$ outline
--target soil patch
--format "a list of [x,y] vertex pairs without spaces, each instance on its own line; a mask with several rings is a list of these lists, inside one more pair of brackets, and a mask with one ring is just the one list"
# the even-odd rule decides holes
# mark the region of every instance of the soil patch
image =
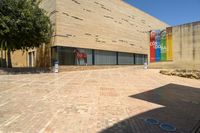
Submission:
[[172,76],[176,76],[188,78],[195,79],[200,79],[200,70],[190,70],[182,69],[179,69],[175,70],[160,70],[160,73],[166,75]]

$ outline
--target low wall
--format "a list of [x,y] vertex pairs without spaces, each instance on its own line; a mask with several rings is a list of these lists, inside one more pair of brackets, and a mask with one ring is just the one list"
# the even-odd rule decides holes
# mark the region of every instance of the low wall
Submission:
[[51,69],[49,68],[0,68],[0,75],[9,74],[27,74],[42,73],[47,73],[51,72]]
[[75,71],[92,70],[105,69],[119,68],[126,67],[131,67],[140,69],[143,68],[143,65],[92,65],[88,66],[59,66],[59,72]]
[[197,70],[200,70],[200,63],[196,63],[191,61],[192,62],[183,62],[179,61],[181,62],[161,62],[151,63],[149,64],[149,68],[156,69],[190,69],[195,70],[193,69]]

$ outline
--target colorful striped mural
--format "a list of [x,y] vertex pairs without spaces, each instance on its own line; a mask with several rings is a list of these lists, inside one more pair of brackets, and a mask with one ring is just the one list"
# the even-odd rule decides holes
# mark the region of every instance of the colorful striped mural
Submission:
[[173,58],[172,53],[172,28],[168,28],[165,30],[161,30],[163,31],[157,30],[151,31],[150,34],[150,62],[154,62],[167,61],[172,61]]

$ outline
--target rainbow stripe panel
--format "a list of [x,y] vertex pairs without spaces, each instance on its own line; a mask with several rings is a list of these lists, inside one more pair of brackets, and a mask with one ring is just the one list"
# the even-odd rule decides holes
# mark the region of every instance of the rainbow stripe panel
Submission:
[[173,57],[172,56],[172,28],[170,27],[165,30],[155,30],[150,32],[150,62],[154,62],[167,61],[172,61]]

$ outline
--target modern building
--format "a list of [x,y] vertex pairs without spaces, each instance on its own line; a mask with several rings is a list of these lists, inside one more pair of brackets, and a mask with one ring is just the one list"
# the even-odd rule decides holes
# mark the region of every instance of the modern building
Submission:
[[[56,60],[58,60],[60,65],[73,65],[77,64],[73,51],[76,49],[87,54],[88,65],[105,65],[128,64],[142,64],[147,57],[149,52],[148,44],[149,46],[149,31],[152,29],[164,28],[168,25],[140,10],[131,6],[120,0],[42,0],[41,7],[47,11],[53,25],[54,29],[54,34],[52,38],[51,48],[50,52],[45,52],[50,54],[48,59],[42,61],[38,61],[42,59],[38,54],[38,50],[36,49],[24,54],[23,58],[24,62],[19,62],[18,56],[14,54],[13,57],[13,65],[22,66],[40,66],[37,62],[45,62],[47,61],[52,64]],[[83,64],[83,61],[80,62]]]
[[[83,53],[87,53],[87,65],[104,65],[143,64],[147,59],[151,66],[168,66],[165,64],[181,64],[186,62],[191,63],[199,63],[200,47],[200,33],[199,22],[172,27],[173,37],[172,60],[161,62],[150,62],[150,31],[160,29],[166,29],[169,25],[130,5],[121,0],[42,0],[41,4],[41,8],[45,9],[50,17],[54,30],[51,44],[42,46],[39,48],[25,52],[23,56],[21,56],[22,51],[17,51],[12,55],[13,59],[13,66],[40,66],[40,67],[53,65],[53,62],[57,60],[60,65],[77,65],[77,60],[73,50],[77,49]],[[79,64],[84,65],[83,59]]]
[[[73,52],[75,47],[82,52],[87,53],[89,65],[99,65],[134,64],[143,64],[144,61],[148,54],[149,34],[149,30],[157,28],[164,28],[168,25],[151,16],[131,6],[120,0],[53,0],[43,0],[41,7],[47,10],[49,13],[55,29],[52,46],[52,60],[58,60],[60,65],[72,65],[76,64],[76,60]],[[80,63],[83,64],[83,61]]]

